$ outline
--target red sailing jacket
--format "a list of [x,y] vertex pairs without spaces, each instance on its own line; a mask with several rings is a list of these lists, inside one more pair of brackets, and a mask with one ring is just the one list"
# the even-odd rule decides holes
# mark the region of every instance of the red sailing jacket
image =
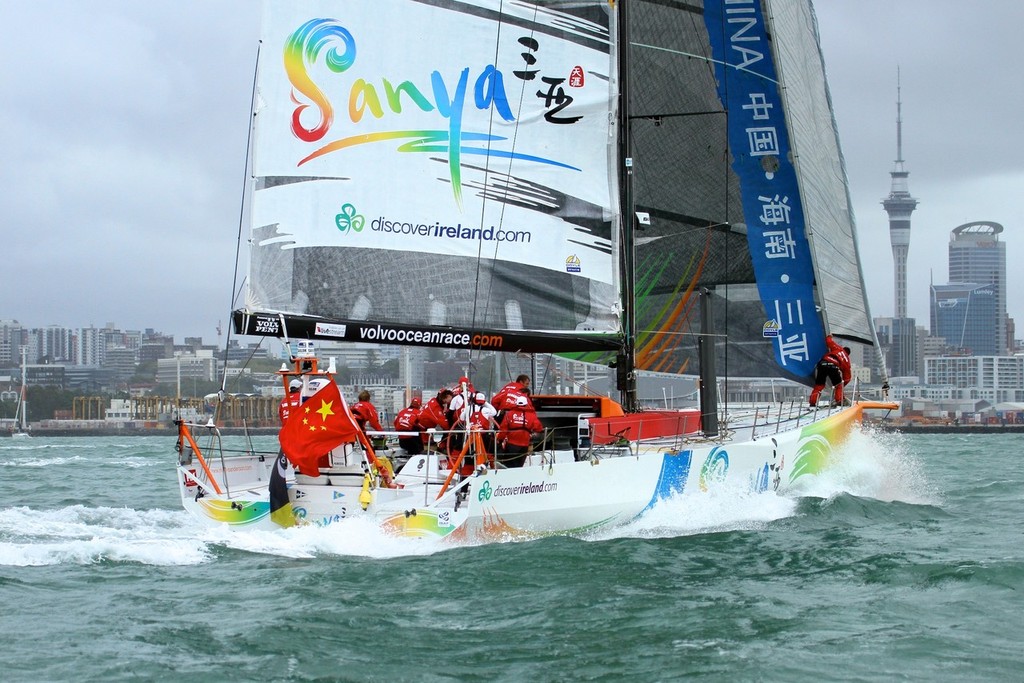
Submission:
[[450,425],[445,416],[445,412],[436,397],[430,399],[420,411],[418,417],[419,424],[422,429],[436,428],[442,430],[446,430],[450,429]]
[[376,408],[369,401],[359,401],[351,408],[351,412],[355,418],[358,425],[365,432],[368,426],[370,430],[377,431],[383,431]]
[[407,407],[398,413],[394,421],[394,426],[396,431],[410,432],[411,431],[418,431],[420,426],[418,418],[421,411],[422,410],[410,407]]
[[490,402],[493,407],[498,411],[505,410],[510,406],[506,406],[506,402],[509,398],[513,400],[519,396],[525,396],[529,398],[524,392],[524,386],[518,382],[513,381],[507,384],[503,387],[495,394]]
[[511,445],[523,447],[529,446],[532,433],[543,431],[543,426],[533,409],[516,407],[506,411],[501,423],[497,438],[499,443],[505,440]]
[[300,392],[297,390],[290,393],[281,400],[278,411],[282,426],[287,419],[290,413],[290,409],[298,407],[301,403],[301,399]]
[[826,337],[826,345],[828,350],[822,360],[833,363],[840,369],[842,376],[843,384],[848,384],[852,377],[851,362],[849,357],[844,348],[840,345],[830,335]]

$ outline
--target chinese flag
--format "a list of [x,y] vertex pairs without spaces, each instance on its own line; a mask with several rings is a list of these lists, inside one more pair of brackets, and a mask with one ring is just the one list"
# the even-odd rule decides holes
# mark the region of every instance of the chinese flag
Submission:
[[283,451],[299,473],[314,477],[319,476],[318,463],[321,457],[340,444],[357,440],[359,431],[333,379],[300,405],[298,409],[293,408],[279,434],[279,440]]

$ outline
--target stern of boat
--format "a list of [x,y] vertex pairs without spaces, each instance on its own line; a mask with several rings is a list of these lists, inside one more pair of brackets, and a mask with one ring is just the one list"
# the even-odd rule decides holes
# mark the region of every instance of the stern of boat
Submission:
[[275,454],[259,452],[249,449],[234,451],[225,448],[219,430],[211,425],[201,425],[178,421],[177,458],[177,476],[179,492],[184,509],[200,522],[208,526],[217,526],[277,528],[270,519],[269,488],[270,472],[275,460]]

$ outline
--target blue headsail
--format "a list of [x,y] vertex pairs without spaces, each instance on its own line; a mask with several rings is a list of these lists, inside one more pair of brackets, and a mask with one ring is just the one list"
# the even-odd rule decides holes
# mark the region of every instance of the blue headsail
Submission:
[[705,6],[704,19],[713,53],[719,97],[725,110],[729,111],[728,134],[732,156],[732,169],[738,178],[750,254],[757,281],[757,288],[766,315],[765,336],[772,336],[776,362],[786,372],[796,376],[809,376],[825,349],[823,324],[815,306],[814,288],[815,278],[803,207],[774,57],[760,1],[749,2],[709,3]]

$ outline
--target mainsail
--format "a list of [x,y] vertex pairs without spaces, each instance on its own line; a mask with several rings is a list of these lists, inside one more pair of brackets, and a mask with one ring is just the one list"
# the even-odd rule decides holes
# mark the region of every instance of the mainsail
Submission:
[[248,297],[234,322],[241,333],[502,351],[579,352],[580,359],[607,363],[615,357],[642,370],[697,373],[698,292],[710,292],[719,370],[731,376],[780,375],[806,382],[823,350],[825,332],[869,344],[874,338],[862,282],[851,210],[810,0],[618,0],[515,2],[496,0],[352,0],[266,3],[255,129],[253,221]]
[[540,3],[370,0],[345,2],[267,2],[256,114],[252,252],[246,312],[235,316],[247,333],[507,351],[613,349],[620,343],[617,184],[614,180],[616,131],[616,64],[611,38],[612,11],[606,2]]

